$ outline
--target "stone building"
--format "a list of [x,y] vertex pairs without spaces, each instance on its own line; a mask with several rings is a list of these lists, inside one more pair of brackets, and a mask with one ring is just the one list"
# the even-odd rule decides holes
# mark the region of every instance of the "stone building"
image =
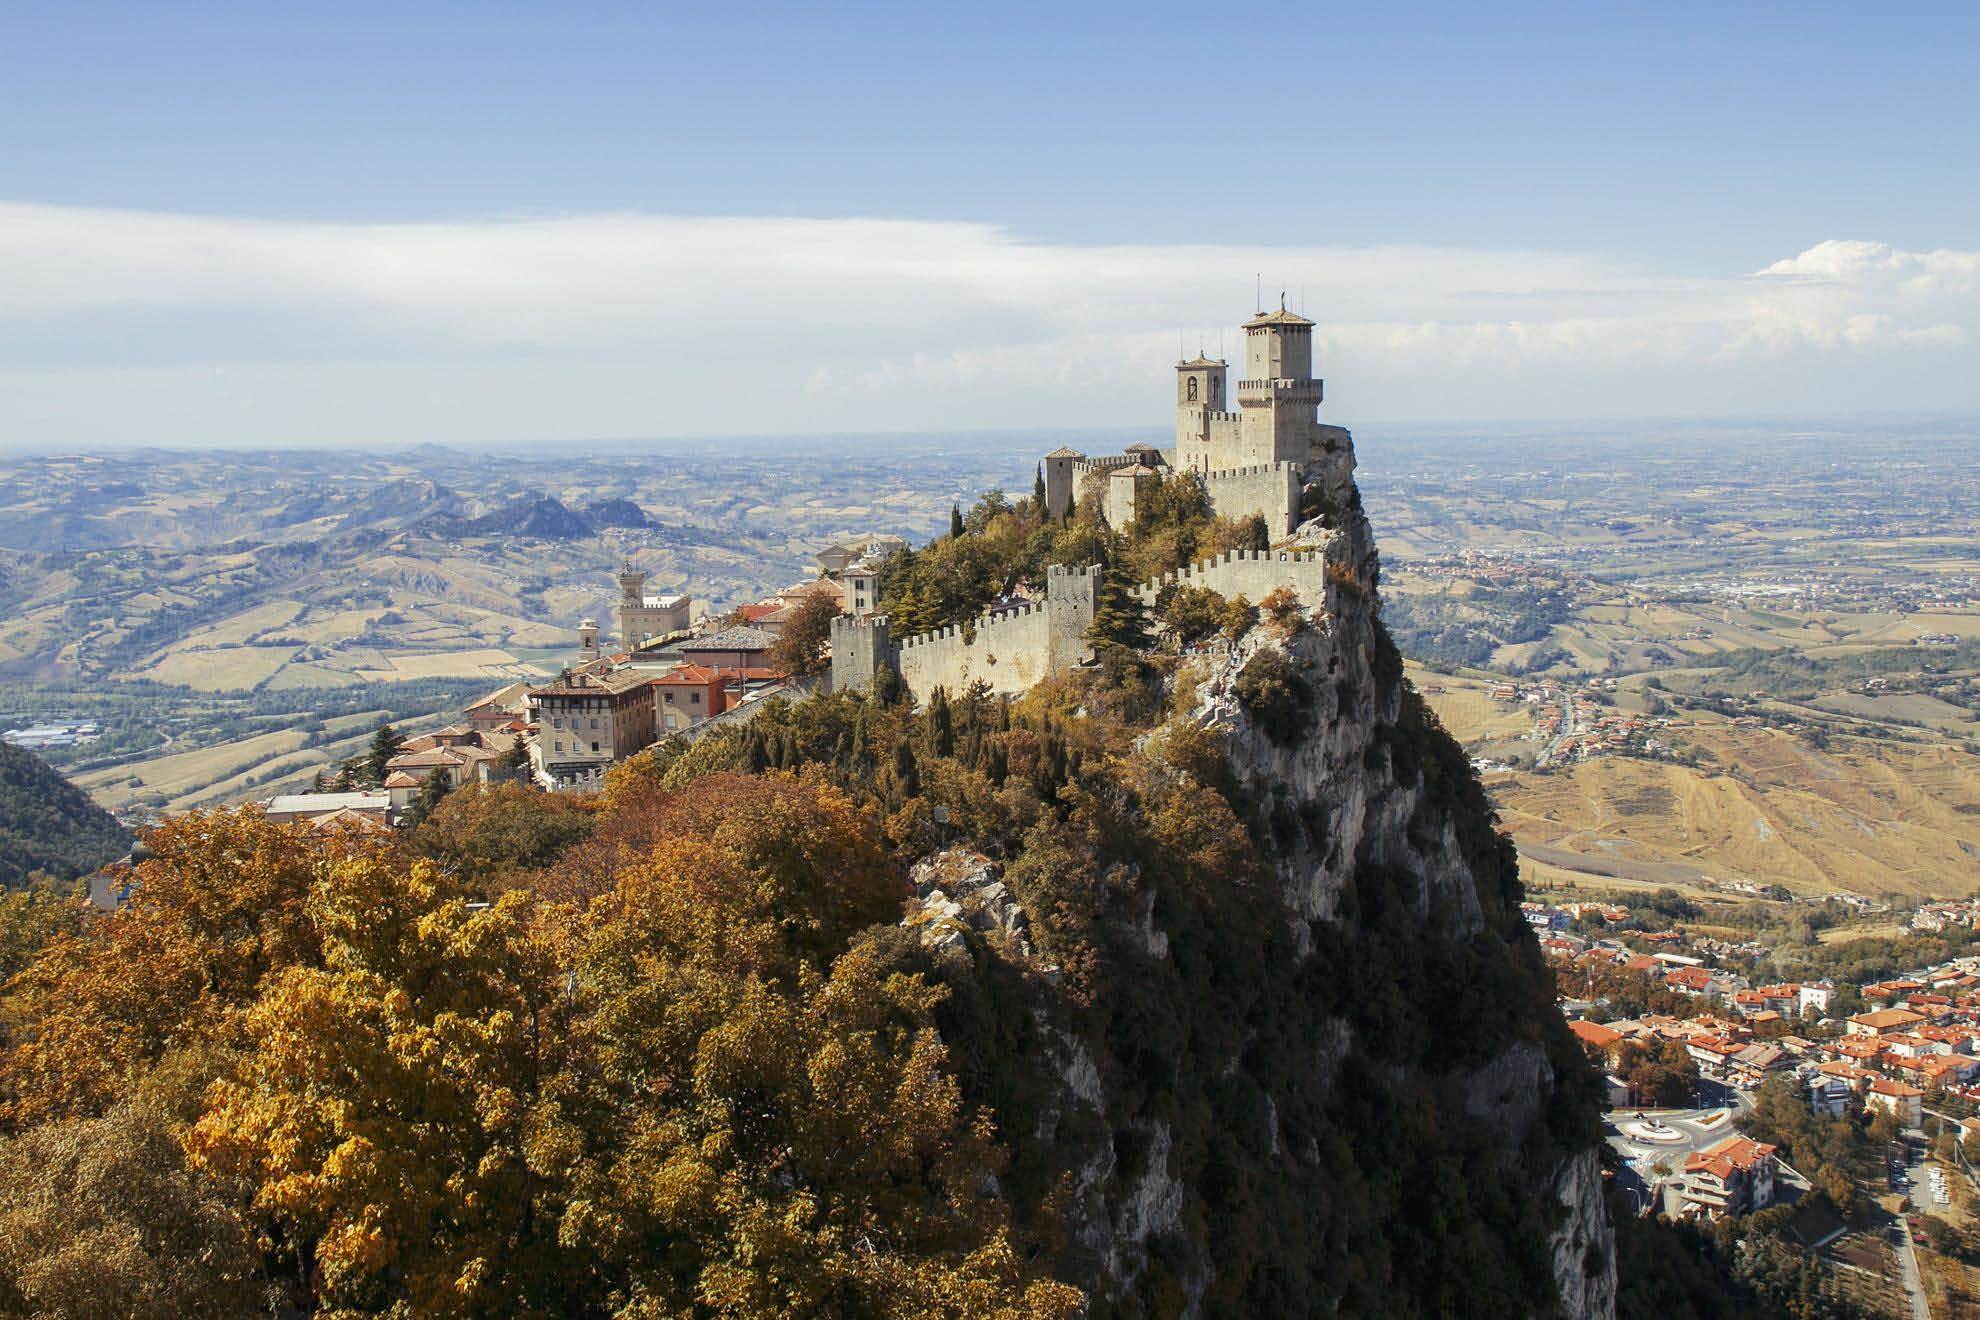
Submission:
[[[650,641],[687,630],[691,620],[691,599],[685,592],[650,596],[645,594],[646,573],[638,570],[628,560],[617,577],[622,594],[617,608],[621,637],[627,650],[634,650]],[[595,624],[592,634],[595,647]]]
[[1232,410],[1227,361],[1202,356],[1177,362],[1175,447],[1165,450],[1141,443],[1119,455],[1091,457],[1065,446],[1042,458],[1047,512],[1063,519],[1080,499],[1097,500],[1109,523],[1119,528],[1133,518],[1138,495],[1148,484],[1179,471],[1199,473],[1220,517],[1262,516],[1273,538],[1288,536],[1300,525],[1304,490],[1311,483],[1338,485],[1352,468],[1351,442],[1346,429],[1320,423],[1316,415],[1323,396],[1323,382],[1313,375],[1312,321],[1285,309],[1260,313],[1243,325],[1245,344],[1244,374],[1235,387],[1236,410]]
[[551,788],[598,787],[607,766],[651,745],[656,739],[656,705],[650,676],[631,669],[603,673],[567,672],[553,684],[529,690],[528,703],[535,734],[530,746],[531,767],[537,781]]

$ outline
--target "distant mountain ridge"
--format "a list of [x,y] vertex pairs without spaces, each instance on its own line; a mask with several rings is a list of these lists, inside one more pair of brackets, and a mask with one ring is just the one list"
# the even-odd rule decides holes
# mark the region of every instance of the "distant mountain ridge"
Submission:
[[0,743],[0,887],[20,885],[37,869],[63,879],[76,879],[121,856],[129,849],[129,835],[106,811],[33,753]]
[[455,534],[473,536],[498,535],[531,537],[553,540],[576,540],[596,535],[596,527],[591,520],[569,508],[556,498],[537,494],[528,494],[506,503],[491,512],[473,519],[443,518],[444,525]]

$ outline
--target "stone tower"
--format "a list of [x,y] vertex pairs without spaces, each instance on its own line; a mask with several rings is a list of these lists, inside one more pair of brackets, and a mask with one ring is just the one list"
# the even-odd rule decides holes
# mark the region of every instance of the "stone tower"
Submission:
[[623,562],[617,579],[621,594],[617,612],[621,639],[629,649],[636,648],[646,639],[641,624],[644,618],[644,586],[647,574],[636,569],[630,559]]
[[1242,326],[1246,337],[1244,374],[1236,388],[1242,410],[1242,460],[1247,466],[1284,461],[1304,462],[1314,451],[1320,437],[1317,410],[1323,395],[1322,381],[1312,376],[1312,321],[1284,309],[1282,297],[1280,310],[1257,315]]
[[1204,470],[1216,464],[1212,453],[1214,420],[1228,413],[1227,375],[1228,363],[1222,359],[1211,359],[1200,352],[1197,358],[1177,362],[1177,466]]
[[1068,446],[1061,446],[1042,458],[1046,491],[1045,511],[1052,520],[1061,521],[1068,517],[1077,498],[1076,483],[1076,466],[1085,460],[1085,454]]

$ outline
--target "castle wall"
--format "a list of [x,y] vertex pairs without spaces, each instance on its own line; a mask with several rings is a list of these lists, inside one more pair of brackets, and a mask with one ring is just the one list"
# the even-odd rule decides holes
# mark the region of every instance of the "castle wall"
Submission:
[[1288,461],[1207,472],[1204,477],[1205,486],[1218,515],[1224,517],[1247,517],[1255,513],[1263,516],[1274,538],[1288,535],[1295,529],[1302,485],[1298,466]]
[[979,620],[967,640],[961,625],[902,640],[897,663],[904,682],[917,701],[924,701],[937,686],[956,692],[981,679],[997,692],[1021,692],[1048,676],[1051,647],[1047,607],[1036,605]]
[[1086,634],[1093,620],[1099,579],[1097,566],[1074,570],[1056,566],[1049,570],[1046,601],[981,616],[969,626],[955,625],[889,643],[884,615],[861,620],[839,618],[832,621],[832,689],[859,689],[869,684],[878,665],[892,661],[916,702],[925,701],[937,686],[956,692],[979,680],[997,692],[1018,693],[1091,657]]
[[1228,597],[1244,596],[1254,603],[1280,586],[1293,589],[1308,609],[1328,601],[1329,586],[1325,554],[1321,551],[1267,551],[1233,551],[1139,586],[1134,593],[1152,608],[1162,588],[1172,583],[1208,589]]

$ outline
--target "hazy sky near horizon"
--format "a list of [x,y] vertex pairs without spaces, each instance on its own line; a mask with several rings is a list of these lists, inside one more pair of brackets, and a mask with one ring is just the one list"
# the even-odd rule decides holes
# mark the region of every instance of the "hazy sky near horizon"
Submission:
[[1236,344],[1258,277],[1317,321],[1329,421],[1980,411],[1980,5],[1541,5],[441,5],[331,5],[0,4],[0,449],[80,445],[485,442],[695,434],[1168,424],[1172,354]]

